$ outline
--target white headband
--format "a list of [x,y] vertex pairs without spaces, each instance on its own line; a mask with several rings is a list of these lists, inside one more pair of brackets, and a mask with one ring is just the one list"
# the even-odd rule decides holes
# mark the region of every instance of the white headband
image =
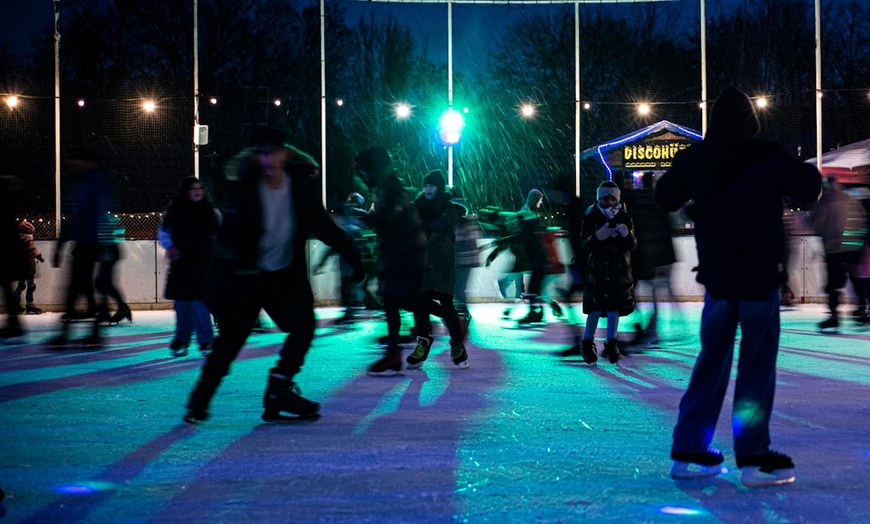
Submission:
[[620,189],[615,187],[599,187],[597,190],[597,197],[599,200],[603,197],[609,195],[614,197],[618,202],[620,199]]

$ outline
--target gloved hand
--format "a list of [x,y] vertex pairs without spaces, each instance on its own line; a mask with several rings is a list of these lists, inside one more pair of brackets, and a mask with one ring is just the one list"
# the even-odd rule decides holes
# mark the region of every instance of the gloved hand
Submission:
[[622,223],[621,223],[616,226],[615,230],[619,235],[623,237],[623,238],[627,236],[629,231],[626,225]]
[[611,229],[606,222],[600,229],[595,232],[596,237],[600,240],[604,240],[611,236]]
[[43,263],[45,262],[44,258],[41,254],[36,257],[36,259],[37,261]]

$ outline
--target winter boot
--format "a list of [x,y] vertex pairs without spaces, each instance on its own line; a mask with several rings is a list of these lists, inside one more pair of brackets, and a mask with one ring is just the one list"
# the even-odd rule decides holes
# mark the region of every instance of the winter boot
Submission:
[[469,368],[467,352],[462,340],[450,339],[451,359],[454,365],[459,369],[467,369]]
[[608,360],[609,362],[614,364],[618,362],[621,358],[620,350],[618,348],[616,339],[611,339],[606,341],[604,349],[604,355]]
[[371,376],[393,376],[401,373],[402,367],[401,349],[397,346],[388,346],[386,350],[385,356],[369,366],[368,373]]
[[[301,391],[296,383],[286,376],[277,373],[273,370],[270,374],[264,397],[264,412],[261,418],[265,421],[286,421],[314,419],[319,417],[320,404],[307,399],[301,396]],[[295,416],[282,415],[282,412],[290,413]]]
[[723,470],[720,465],[724,462],[724,458],[719,450],[714,448],[709,448],[707,451],[694,453],[690,452],[684,452],[673,450],[671,452],[671,459],[674,461],[670,472],[671,477],[676,480],[685,480],[715,476],[721,474]]
[[428,357],[434,338],[430,336],[418,336],[416,346],[412,353],[407,357],[406,361],[408,364],[409,369],[419,369],[422,365],[422,364]]
[[534,306],[531,306],[529,311],[527,315],[517,321],[518,325],[526,325],[534,323],[539,323],[543,321],[543,308],[538,305]]
[[583,360],[588,364],[593,364],[597,362],[598,358],[596,345],[592,339],[583,339],[581,342],[580,349]]
[[792,459],[786,455],[772,450],[769,450],[760,455],[743,456],[739,455],[736,458],[737,466],[742,470],[741,481],[744,485],[751,487],[786,484],[794,482],[795,478],[794,469],[795,465]]

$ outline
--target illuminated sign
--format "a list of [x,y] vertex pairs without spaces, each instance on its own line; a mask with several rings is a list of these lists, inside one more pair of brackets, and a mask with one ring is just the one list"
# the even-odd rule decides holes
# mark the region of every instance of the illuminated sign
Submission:
[[686,148],[694,142],[690,140],[673,139],[664,141],[650,141],[631,144],[625,144],[622,148],[622,160],[621,164],[624,169],[665,169],[671,166],[672,161],[675,155],[680,151]]

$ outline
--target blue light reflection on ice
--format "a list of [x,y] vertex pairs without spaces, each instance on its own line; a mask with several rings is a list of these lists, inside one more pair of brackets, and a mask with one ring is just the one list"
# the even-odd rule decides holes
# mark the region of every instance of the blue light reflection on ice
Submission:
[[694,516],[701,515],[705,512],[699,510],[683,507],[670,506],[666,506],[660,509],[660,513],[671,515],[679,515]]
[[114,489],[114,484],[102,481],[84,481],[58,485],[53,488],[54,491],[59,493],[71,495],[87,495]]

